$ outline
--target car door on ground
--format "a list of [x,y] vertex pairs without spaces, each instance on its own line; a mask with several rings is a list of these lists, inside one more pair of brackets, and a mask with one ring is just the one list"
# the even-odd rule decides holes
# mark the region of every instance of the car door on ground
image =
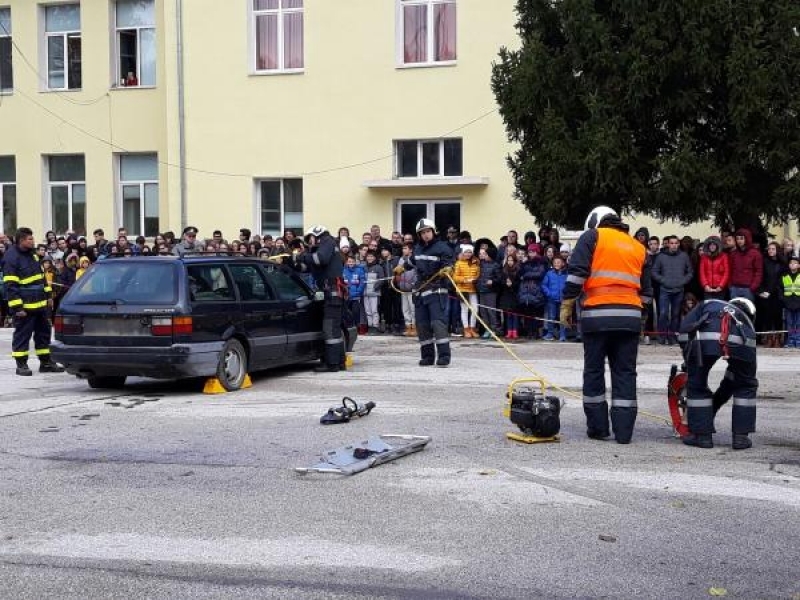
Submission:
[[284,321],[287,333],[288,352],[293,359],[314,359],[320,357],[322,350],[322,301],[316,301],[313,293],[297,279],[289,274],[282,271],[280,267],[268,264],[262,266],[262,270],[277,296],[284,314]]
[[287,337],[283,319],[284,315],[282,304],[266,282],[265,277],[258,265],[254,264],[228,264],[229,271],[238,293],[242,311],[242,327],[250,346],[250,370],[256,370],[268,368],[287,362]]

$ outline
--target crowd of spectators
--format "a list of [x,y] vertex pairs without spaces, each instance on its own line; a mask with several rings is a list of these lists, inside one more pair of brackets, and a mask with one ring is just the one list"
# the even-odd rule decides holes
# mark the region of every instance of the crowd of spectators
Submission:
[[[747,297],[758,305],[757,330],[764,332],[759,341],[768,346],[800,347],[800,283],[798,250],[791,238],[780,242],[754,239],[749,230],[724,231],[701,242],[688,236],[652,236],[645,227],[633,234],[647,249],[647,267],[651,274],[655,298],[643,311],[642,343],[674,344],[680,318],[702,299]],[[561,242],[558,229],[546,227],[520,235],[513,229],[496,241],[485,237],[476,239],[468,232],[450,226],[441,232],[443,240],[452,247],[456,262],[452,280],[467,302],[463,303],[454,290],[449,299],[450,333],[456,337],[492,337],[489,330],[508,339],[580,340],[580,329],[568,330],[557,322],[572,247]],[[282,236],[254,235],[248,228],[240,228],[238,238],[227,240],[219,230],[204,238],[195,227],[186,227],[179,238],[172,231],[157,235],[150,242],[140,235],[131,241],[124,227],[109,241],[103,229],[95,229],[92,242],[75,234],[57,235],[49,230],[36,250],[49,281],[61,296],[94,262],[112,257],[174,255],[199,252],[233,254],[269,258],[303,250],[302,234],[287,228]],[[383,237],[379,225],[374,225],[356,241],[346,226],[337,231],[344,266],[343,277],[349,289],[348,315],[365,335],[416,335],[411,291],[416,283],[413,269],[395,275],[396,266],[405,266],[414,249],[415,235],[394,231],[389,238]],[[0,238],[0,268],[5,247],[12,241]],[[6,318],[5,296],[0,286],[0,305]]]

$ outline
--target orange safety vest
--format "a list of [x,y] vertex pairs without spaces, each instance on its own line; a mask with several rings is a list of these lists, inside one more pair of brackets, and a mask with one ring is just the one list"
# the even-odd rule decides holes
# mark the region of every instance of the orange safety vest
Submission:
[[584,307],[614,304],[630,305],[642,308],[642,303],[639,296],[641,277],[646,258],[644,246],[628,234],[613,228],[601,227],[597,229],[598,239],[593,255],[589,276],[583,285],[586,296]]

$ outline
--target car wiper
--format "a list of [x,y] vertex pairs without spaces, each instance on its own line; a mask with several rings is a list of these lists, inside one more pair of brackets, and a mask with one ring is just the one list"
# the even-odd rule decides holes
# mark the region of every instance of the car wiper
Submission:
[[125,301],[121,299],[114,299],[112,300],[90,300],[92,301],[75,302],[76,305],[120,305],[125,304]]

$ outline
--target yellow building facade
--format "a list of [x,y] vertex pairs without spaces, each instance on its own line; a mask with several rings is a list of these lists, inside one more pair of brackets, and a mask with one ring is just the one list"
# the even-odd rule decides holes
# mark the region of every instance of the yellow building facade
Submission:
[[[206,237],[216,228],[234,239],[242,226],[265,235],[322,223],[332,229],[347,225],[355,238],[376,223],[386,232],[409,231],[421,216],[497,239],[511,227],[520,231],[537,228],[514,194],[505,158],[511,151],[488,81],[499,47],[516,45],[514,0],[241,0],[68,0],[39,3],[32,0],[0,0],[0,83],[0,198],[5,232],[23,224],[42,231],[90,233],[100,226],[110,238],[119,226],[138,236],[196,225]],[[711,232],[711,226],[682,227],[636,218],[656,234],[679,233],[702,237]]]

